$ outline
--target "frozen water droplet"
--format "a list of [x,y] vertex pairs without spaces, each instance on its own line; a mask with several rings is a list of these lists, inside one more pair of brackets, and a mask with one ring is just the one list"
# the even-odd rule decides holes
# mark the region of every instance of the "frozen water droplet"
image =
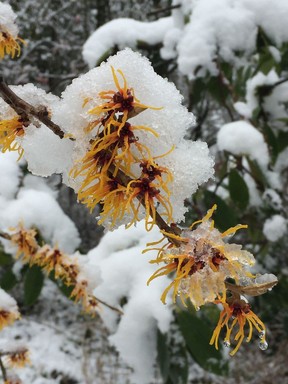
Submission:
[[265,332],[263,329],[259,334],[259,338],[262,339],[265,337]]
[[267,342],[263,340],[262,342],[262,339],[259,343],[259,348],[264,351],[265,349],[266,351],[268,347],[268,343]]
[[224,344],[225,347],[229,348],[231,344],[230,343],[228,340],[224,340],[223,344]]

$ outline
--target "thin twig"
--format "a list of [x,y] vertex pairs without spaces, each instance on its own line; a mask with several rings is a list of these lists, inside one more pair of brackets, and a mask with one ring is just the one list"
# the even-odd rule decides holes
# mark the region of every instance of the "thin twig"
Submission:
[[36,118],[48,127],[55,134],[62,139],[65,135],[61,128],[50,119],[48,110],[46,106],[35,107],[25,101],[14,93],[5,82],[3,77],[0,75],[0,94],[5,102],[24,120],[22,121],[29,122],[30,120],[30,115]]
[[172,10],[177,9],[181,7],[181,4],[176,4],[178,5],[168,6],[168,7],[155,10],[148,13],[147,12],[147,16],[159,15],[157,14],[165,12]]
[[112,310],[117,312],[121,315],[125,314],[124,313],[124,312],[120,310],[120,309],[109,304],[104,301],[93,295],[98,302]]
[[11,235],[7,234],[9,233],[5,233],[1,231],[0,232],[0,237],[5,238],[3,239],[11,240]]

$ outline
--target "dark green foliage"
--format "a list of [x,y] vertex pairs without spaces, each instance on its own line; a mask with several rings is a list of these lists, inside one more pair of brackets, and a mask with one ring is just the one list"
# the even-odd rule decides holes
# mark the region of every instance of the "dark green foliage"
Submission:
[[0,287],[6,291],[8,291],[10,290],[16,285],[17,281],[16,277],[11,268],[7,268],[3,273],[1,273],[0,283]]
[[158,330],[157,339],[157,350],[158,354],[157,358],[160,370],[163,380],[163,384],[186,384],[188,377],[188,366],[187,351],[184,344],[179,343],[173,336],[173,334],[163,334]]
[[244,210],[247,206],[249,202],[249,191],[246,183],[243,178],[235,168],[234,170],[230,171],[229,176],[229,191],[231,199],[240,209]]
[[195,361],[203,368],[208,371],[220,375],[227,373],[227,365],[223,364],[221,351],[217,351],[214,347],[209,345],[209,342],[213,332],[213,328],[206,323],[205,319],[197,317],[196,313],[185,311],[180,311],[177,315],[177,320],[188,350]]
[[29,306],[33,305],[36,301],[40,294],[42,289],[44,280],[44,276],[42,270],[37,266],[33,266],[26,270],[24,281],[24,305]]

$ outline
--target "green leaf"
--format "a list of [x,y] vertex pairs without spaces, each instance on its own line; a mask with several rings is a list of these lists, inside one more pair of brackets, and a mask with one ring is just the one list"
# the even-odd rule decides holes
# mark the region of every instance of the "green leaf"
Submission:
[[204,194],[204,199],[207,210],[209,209],[215,204],[217,205],[217,209],[213,215],[213,218],[215,222],[215,226],[221,230],[224,231],[229,228],[235,226],[237,223],[237,218],[235,213],[233,209],[228,206],[225,201],[218,196],[213,193],[209,191],[205,191]]
[[44,278],[43,272],[42,272],[40,267],[36,266],[32,266],[32,267],[28,269],[25,275],[24,286],[24,303],[27,307],[35,303],[39,296],[41,292],[43,286]]
[[63,295],[72,300],[71,297],[72,292],[75,286],[73,285],[66,285],[62,280],[58,279],[55,278],[55,271],[53,270],[49,273],[48,278],[55,283]]
[[186,384],[188,379],[188,361],[187,356],[186,349],[184,346],[175,351],[175,358],[171,360],[169,374],[169,379],[168,383],[170,382],[173,384]]
[[188,362],[186,349],[184,345],[175,344],[175,340],[170,341],[170,345],[166,334],[162,334],[158,329],[157,340],[157,349],[158,353],[157,358],[164,384],[186,384],[188,379]]
[[7,254],[4,251],[0,251],[0,264],[1,266],[10,265],[13,263],[13,259],[11,255]]
[[275,162],[279,152],[278,143],[277,137],[276,136],[273,131],[268,124],[264,124],[264,128],[263,126],[264,131],[265,139],[268,144],[270,149],[272,153],[272,159],[273,163]]
[[[277,141],[278,143],[278,149],[279,153],[285,149],[288,145],[288,132],[284,131],[280,131],[278,135]],[[287,127],[288,125],[288,118],[287,120]]]
[[223,72],[225,76],[230,82],[233,81],[233,69],[234,69],[232,65],[230,63],[226,62],[221,62],[221,69]]
[[157,335],[157,351],[158,353],[157,358],[159,365],[161,374],[164,382],[166,382],[168,378],[169,373],[170,359],[169,349],[167,343],[167,336],[166,334],[162,334],[160,330],[158,330]]
[[229,95],[229,91],[226,85],[217,77],[212,77],[207,85],[208,90],[214,99],[221,104],[223,104]]
[[257,121],[260,113],[261,113],[261,108],[262,107],[258,106],[253,110],[252,115],[252,120],[253,120]]
[[258,32],[256,40],[257,51],[263,51],[263,50],[271,45],[273,45],[273,43],[261,27],[258,27]]
[[[287,71],[288,69],[288,54],[287,43],[286,45],[286,49],[285,49],[282,51],[282,55],[280,65],[283,71]],[[285,43],[284,46],[285,47]]]
[[203,80],[202,78],[196,78],[193,82],[192,87],[192,91],[190,95],[189,96],[190,102],[191,102],[193,106],[202,101],[206,91],[206,85]]
[[227,371],[227,364],[224,364],[221,352],[209,344],[213,331],[203,320],[198,318],[196,314],[192,314],[186,311],[182,311],[177,314],[177,320],[181,331],[186,343],[188,350],[195,361],[205,370],[221,375],[225,374]]
[[239,206],[239,208],[244,210],[247,206],[249,202],[249,191],[245,181],[235,168],[229,173],[229,190],[231,199]]
[[10,290],[16,285],[17,281],[16,277],[12,270],[10,269],[9,269],[3,273],[0,280],[0,287],[6,291],[8,291]]
[[257,162],[258,161],[252,160],[248,157],[247,158],[247,159],[251,173],[251,174],[259,189],[264,192],[265,188],[269,186],[269,184],[263,172]]
[[274,59],[271,55],[265,54],[260,58],[259,69],[260,71],[266,75],[275,67],[275,63],[276,64]]

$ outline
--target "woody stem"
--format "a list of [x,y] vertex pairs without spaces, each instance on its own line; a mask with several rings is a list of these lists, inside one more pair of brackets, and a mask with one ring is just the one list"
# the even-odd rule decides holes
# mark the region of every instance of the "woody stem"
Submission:
[[0,94],[3,99],[18,115],[23,121],[28,122],[30,121],[30,116],[32,116],[44,124],[55,134],[62,139],[65,135],[61,128],[50,119],[48,110],[46,106],[41,106],[37,107],[37,108],[28,103],[18,96],[11,90],[4,80],[5,79],[0,75]]

